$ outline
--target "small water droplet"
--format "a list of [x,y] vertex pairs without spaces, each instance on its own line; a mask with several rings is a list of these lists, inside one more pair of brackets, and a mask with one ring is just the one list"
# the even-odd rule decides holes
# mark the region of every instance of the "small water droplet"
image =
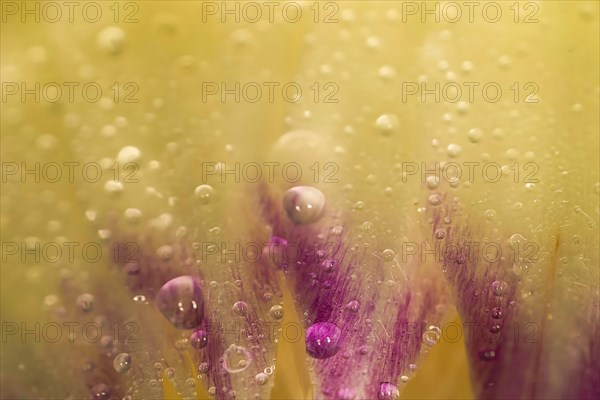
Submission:
[[113,364],[114,368],[117,372],[121,374],[125,374],[130,369],[131,365],[132,358],[131,357],[128,353],[121,353],[114,357]]
[[311,224],[319,220],[322,216],[324,211],[326,200],[324,195],[319,189],[308,186],[297,186],[287,190],[283,196],[283,207],[288,217],[294,224],[299,225]]
[[336,267],[337,263],[338,262],[334,259],[327,259],[322,262],[322,267],[325,272],[333,272]]
[[276,320],[280,320],[283,318],[284,314],[284,308],[280,305],[276,305],[272,306],[269,312],[272,318]]
[[459,156],[462,150],[462,149],[459,145],[455,144],[450,144],[447,146],[447,150],[448,156],[453,157],[451,158],[457,157]]
[[386,136],[396,132],[399,126],[399,120],[397,116],[392,114],[383,114],[377,118],[375,122],[375,126],[381,134],[386,135]]
[[235,302],[232,308],[232,310],[236,315],[240,316],[244,316],[246,315],[248,310],[248,304],[242,301],[238,301],[236,302]]
[[382,251],[382,257],[385,262],[390,262],[394,260],[395,256],[395,254],[393,250],[391,249],[386,249]]
[[357,313],[359,311],[360,305],[358,301],[352,300],[354,301],[350,301],[346,306],[346,308],[349,312],[353,313]]
[[505,295],[508,290],[508,285],[505,281],[497,280],[492,283],[491,288],[492,286],[492,291],[494,295],[499,297]]
[[198,198],[200,203],[205,205],[209,204],[212,200],[214,196],[214,192],[215,192],[212,186],[205,184],[197,186],[194,191],[194,195]]
[[440,240],[445,238],[446,234],[446,233],[445,229],[439,228],[437,230],[436,228],[434,235],[436,239],[440,239]]
[[88,293],[84,293],[79,296],[76,300],[76,304],[81,310],[85,312],[89,312],[93,310],[94,306],[94,296]]
[[441,331],[439,327],[432,325],[427,328],[427,330],[422,334],[423,343],[429,346],[433,346],[439,342],[441,335]]
[[196,349],[201,349],[207,346],[209,340],[209,336],[207,332],[204,330],[200,329],[195,331],[191,334],[189,341],[192,347]]
[[92,397],[93,400],[109,400],[111,396],[112,392],[109,386],[105,384],[101,383],[102,384],[98,384],[91,389],[91,393]]
[[503,312],[502,308],[498,307],[494,307],[491,311],[490,313],[491,317],[495,319],[499,319],[503,318]]
[[268,375],[265,373],[261,372],[257,374],[256,373],[255,379],[256,383],[261,386],[266,384],[268,380]]

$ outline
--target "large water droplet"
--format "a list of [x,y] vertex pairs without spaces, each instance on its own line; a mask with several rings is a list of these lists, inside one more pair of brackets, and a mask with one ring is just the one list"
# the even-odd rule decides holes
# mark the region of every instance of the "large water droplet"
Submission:
[[283,196],[283,207],[289,219],[297,225],[303,225],[313,223],[319,220],[322,216],[325,206],[326,199],[323,193],[319,190],[313,187],[305,186],[297,186],[287,190]]
[[385,382],[380,384],[377,397],[378,397],[378,400],[395,400],[399,399],[400,395],[398,388],[394,385],[388,382]]
[[335,324],[326,322],[312,324],[307,330],[305,343],[307,353],[312,357],[318,359],[323,359],[332,357],[340,350],[340,343],[341,331]]
[[214,190],[211,185],[202,184],[204,185],[199,185],[194,191],[194,195],[198,198],[201,204],[209,204],[214,196]]
[[169,281],[160,288],[156,298],[156,303],[157,307],[166,318],[178,329],[192,329],[200,325],[204,316],[204,303],[203,294],[198,281],[194,278],[190,276],[180,276]]

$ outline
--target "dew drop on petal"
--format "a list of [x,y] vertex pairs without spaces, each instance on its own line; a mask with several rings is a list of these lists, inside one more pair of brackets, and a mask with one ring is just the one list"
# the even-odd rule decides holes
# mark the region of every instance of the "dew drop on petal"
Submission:
[[261,386],[266,384],[268,380],[268,375],[265,373],[261,372],[255,375],[255,381],[258,385],[262,385]]
[[422,334],[423,343],[429,346],[433,346],[439,342],[441,335],[441,331],[439,327],[432,325],[427,328],[427,330]]
[[131,356],[127,353],[119,353],[113,360],[113,365],[115,370],[120,374],[125,374],[130,369],[131,365],[131,360],[132,360]]
[[120,27],[114,26],[109,26],[100,31],[98,35],[97,40],[99,47],[104,51],[111,54],[118,54],[122,49],[124,44],[125,38],[125,32]]
[[137,161],[140,157],[141,156],[141,152],[137,147],[133,146],[124,146],[119,152],[117,156],[117,161],[120,163],[126,163],[133,162]]
[[201,204],[209,204],[212,200],[214,196],[214,190],[212,186],[205,184],[197,186],[194,191],[194,195],[198,198]]
[[201,349],[207,346],[208,342],[209,339],[208,334],[205,330],[199,329],[194,331],[191,335],[189,340],[192,347],[196,349]]
[[385,382],[380,384],[377,396],[378,400],[398,400],[400,396],[399,389],[394,385],[388,382]]
[[322,262],[322,267],[325,272],[333,272],[334,268],[335,269],[337,262],[335,259],[327,259]]
[[399,120],[397,116],[392,114],[383,114],[377,118],[375,122],[375,126],[380,133],[387,136],[397,131],[399,124]]
[[202,290],[198,281],[193,276],[180,276],[169,281],[161,287],[156,297],[156,306],[161,312],[173,325],[176,329],[193,329],[200,325],[204,316],[204,302]]
[[210,364],[206,362],[205,362],[198,364],[198,372],[201,374],[207,374],[210,369]]
[[238,301],[236,302],[235,302],[232,308],[232,311],[237,315],[241,316],[245,316],[246,315],[248,310],[248,304],[242,301]]
[[320,322],[312,325],[307,329],[305,342],[308,355],[317,359],[324,359],[332,357],[339,351],[340,347],[341,330],[334,323],[324,322]]
[[94,296],[88,293],[84,293],[79,296],[76,300],[76,304],[81,310],[85,312],[89,312],[93,310],[94,304]]
[[498,297],[502,296],[506,293],[508,289],[508,285],[505,281],[497,280],[491,284],[493,294]]
[[91,390],[91,398],[94,400],[109,400],[111,396],[112,392],[108,385],[102,383],[94,386]]
[[284,314],[284,308],[280,305],[276,305],[272,306],[269,312],[272,318],[276,320],[280,320],[283,318]]
[[468,134],[468,138],[472,143],[476,143],[480,142],[483,137],[483,132],[481,129],[477,128],[473,128],[469,130]]
[[440,228],[435,230],[434,235],[436,239],[444,239],[446,235],[446,231],[444,229]]
[[499,307],[494,307],[491,311],[490,315],[491,315],[492,318],[497,319],[501,319],[503,316],[503,312],[501,308]]
[[449,156],[452,157],[458,157],[460,154],[462,150],[460,146],[456,144],[449,144],[447,147],[447,151]]
[[354,301],[350,301],[346,306],[346,310],[347,310],[352,313],[356,313],[359,311],[360,305],[358,301],[352,300]]
[[322,217],[326,200],[324,195],[319,189],[308,186],[297,186],[287,190],[283,196],[283,207],[289,219],[296,225],[303,225],[313,223],[317,221]]
[[382,257],[385,262],[390,262],[394,260],[395,256],[395,254],[393,250],[391,249],[386,249],[382,251]]

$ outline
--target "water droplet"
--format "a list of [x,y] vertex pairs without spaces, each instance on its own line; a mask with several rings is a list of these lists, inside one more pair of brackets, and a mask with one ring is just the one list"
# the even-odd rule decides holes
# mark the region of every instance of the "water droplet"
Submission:
[[445,238],[446,232],[443,228],[440,228],[435,230],[434,235],[436,239],[440,239],[440,240]]
[[222,359],[222,365],[225,370],[230,373],[238,373],[243,371],[249,367],[251,363],[252,359],[251,353],[247,349],[243,347],[232,344],[224,353]]
[[405,384],[409,382],[410,378],[406,375],[403,375],[400,377],[400,381]]
[[400,396],[399,389],[394,385],[388,382],[385,382],[380,384],[377,396],[378,400],[398,400]]
[[395,254],[393,250],[391,249],[386,249],[382,251],[382,257],[385,262],[390,262],[394,260],[395,256]]
[[350,301],[346,306],[346,308],[349,312],[353,313],[357,313],[359,311],[360,305],[358,301],[352,300],[354,301]]
[[276,305],[272,306],[269,312],[272,318],[276,320],[280,320],[283,318],[284,314],[284,308],[280,305]]
[[333,272],[337,264],[337,261],[334,259],[327,259],[322,262],[322,267],[325,272]]
[[192,347],[196,349],[201,349],[207,346],[209,338],[208,334],[205,330],[199,329],[192,333],[189,340]]
[[454,158],[459,156],[462,150],[462,149],[459,145],[455,144],[450,144],[447,146],[447,150],[448,156],[449,156]]
[[120,28],[116,26],[109,26],[100,31],[98,35],[97,40],[99,47],[104,51],[111,54],[118,54],[122,49],[124,45],[125,37],[125,32]]
[[131,222],[136,222],[140,220],[142,216],[142,212],[139,209],[135,208],[128,208],[124,211],[124,215],[127,220]]
[[194,195],[198,198],[201,204],[209,204],[212,200],[214,196],[214,189],[209,185],[204,184],[197,187],[196,187],[194,191]]
[[157,307],[161,312],[173,325],[176,329],[192,329],[200,325],[204,316],[204,303],[203,294],[199,282],[194,278],[190,276],[180,276],[169,281],[161,287],[156,297],[156,303]]
[[383,114],[377,118],[375,122],[375,126],[381,134],[388,136],[398,130],[399,124],[399,120],[397,116],[392,114]]
[[508,290],[508,285],[505,281],[497,280],[491,284],[493,294],[496,296],[503,296]]
[[236,302],[235,302],[232,308],[232,311],[237,315],[241,316],[245,316],[246,315],[248,310],[248,304],[242,301],[238,301]]
[[489,324],[488,330],[492,333],[496,333],[500,332],[501,328],[502,327],[498,324],[491,324],[490,326]]
[[496,215],[496,211],[492,209],[488,209],[484,211],[484,213],[485,217],[489,220],[493,220]]
[[519,234],[513,234],[509,239],[509,244],[512,249],[518,249],[520,245],[526,241],[527,239],[521,235]]
[[432,325],[427,328],[427,330],[422,334],[423,343],[429,346],[433,346],[439,342],[441,335],[441,331],[439,327]]
[[120,163],[136,162],[141,156],[141,152],[137,147],[131,146],[124,146],[119,152],[117,156],[117,161]]
[[198,367],[198,372],[201,374],[207,374],[210,369],[210,364],[206,362],[202,362],[204,363],[200,363]]
[[378,73],[381,78],[384,79],[388,80],[389,79],[393,79],[396,75],[396,71],[394,67],[387,65],[383,65],[378,69]]
[[496,359],[497,355],[496,351],[494,350],[484,350],[479,353],[479,356],[482,361],[493,361]]
[[283,196],[283,207],[289,219],[294,223],[298,225],[303,225],[313,223],[317,221],[322,217],[326,202],[324,194],[318,189],[310,186],[297,186],[287,190]]
[[113,363],[114,368],[117,372],[121,374],[125,374],[129,370],[131,366],[131,362],[132,358],[131,357],[128,353],[120,353],[114,358]]
[[503,312],[501,308],[499,307],[494,307],[491,311],[490,315],[491,315],[492,318],[497,319],[501,319],[503,316]]
[[169,367],[165,369],[165,375],[167,378],[168,379],[173,379],[175,376],[175,371],[174,369]]
[[439,184],[439,179],[438,177],[433,175],[430,175],[426,177],[426,183],[428,188],[432,190],[437,188]]
[[259,385],[261,385],[261,386],[266,384],[268,380],[268,375],[265,373],[261,372],[261,373],[256,374],[255,378],[255,382]]
[[[142,303],[146,302],[146,297],[143,295],[136,295],[133,297],[133,301],[138,303]],[[139,265],[137,264],[127,264],[130,265]],[[139,266],[138,266],[138,270],[136,271],[139,271]]]
[[473,143],[479,143],[483,137],[483,132],[481,129],[477,128],[473,128],[469,130],[468,135],[468,139]]
[[433,206],[436,206],[440,204],[441,202],[441,197],[439,194],[433,193],[435,194],[431,194],[428,198],[428,203]]
[[312,325],[307,329],[305,342],[308,355],[317,359],[323,359],[332,357],[340,350],[340,343],[341,331],[335,324],[327,322],[320,322]]
[[93,400],[109,400],[111,396],[112,392],[108,385],[101,383],[102,384],[98,384],[91,389],[91,393],[92,397]]
[[409,364],[409,369],[410,371],[415,372],[417,369],[417,365],[413,363]]
[[76,304],[81,310],[85,312],[89,312],[93,310],[94,304],[94,296],[88,293],[84,293],[79,296],[76,300]]

